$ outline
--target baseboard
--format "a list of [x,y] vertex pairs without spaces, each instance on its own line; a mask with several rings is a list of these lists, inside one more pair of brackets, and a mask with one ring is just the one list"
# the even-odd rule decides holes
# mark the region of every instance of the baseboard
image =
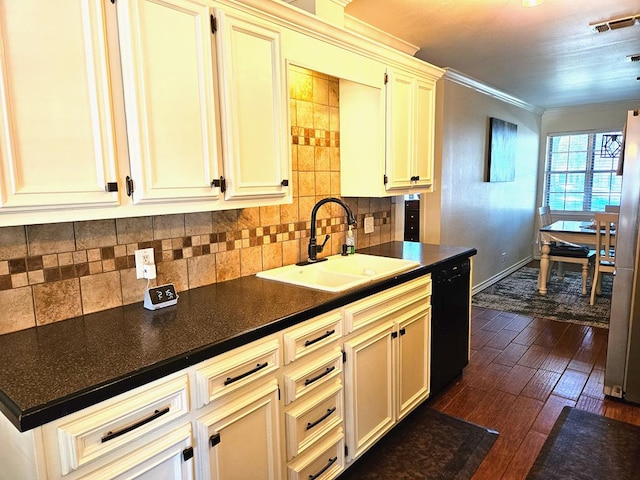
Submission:
[[533,260],[533,255],[526,258],[493,276],[481,283],[472,287],[472,295],[480,292],[524,266]]

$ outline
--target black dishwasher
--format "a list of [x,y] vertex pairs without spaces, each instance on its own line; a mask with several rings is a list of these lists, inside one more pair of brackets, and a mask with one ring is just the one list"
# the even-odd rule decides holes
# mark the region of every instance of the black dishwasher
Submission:
[[432,307],[431,330],[431,395],[436,394],[461,374],[463,369],[468,363],[469,350],[470,266],[470,258],[447,264],[441,269],[432,272]]

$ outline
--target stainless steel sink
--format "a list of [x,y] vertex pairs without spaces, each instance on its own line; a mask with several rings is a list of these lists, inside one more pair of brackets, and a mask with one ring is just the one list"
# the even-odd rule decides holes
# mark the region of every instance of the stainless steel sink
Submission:
[[256,277],[332,292],[339,292],[418,267],[419,262],[394,258],[361,254],[357,254],[346,256],[336,255],[327,257],[327,260],[302,266],[292,265],[276,268],[258,273]]

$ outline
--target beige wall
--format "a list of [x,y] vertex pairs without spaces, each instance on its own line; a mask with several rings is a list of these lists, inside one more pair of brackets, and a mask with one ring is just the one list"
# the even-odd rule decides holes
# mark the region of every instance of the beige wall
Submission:
[[[474,260],[473,287],[491,281],[510,268],[531,257],[535,213],[541,115],[448,79],[445,77],[438,82],[438,96],[436,130],[436,193],[424,196],[424,209],[422,216],[426,229],[422,240],[432,243],[477,247],[478,253]],[[517,124],[517,150],[514,182],[486,182],[488,129],[490,116]],[[503,262],[502,251],[506,254]]]
[[[338,80],[295,67],[291,73],[291,98],[290,102],[293,175],[293,204],[287,205],[211,212],[0,228],[0,334],[11,332],[128,304],[142,301],[146,280],[136,280],[133,253],[138,248],[154,247],[158,273],[157,284],[174,283],[179,291],[254,274],[259,271],[297,262],[306,256],[312,206],[321,198],[339,195],[340,181]],[[357,217],[356,248],[387,242],[391,239],[392,215],[390,199],[345,198]],[[345,240],[346,216],[341,207],[328,203],[318,211],[318,235],[332,234],[328,254],[338,253]],[[365,216],[374,216],[375,233],[365,235],[362,229]]]

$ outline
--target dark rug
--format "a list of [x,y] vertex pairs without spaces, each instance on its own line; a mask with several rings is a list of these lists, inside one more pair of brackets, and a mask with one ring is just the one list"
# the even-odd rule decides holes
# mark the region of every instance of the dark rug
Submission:
[[567,271],[562,282],[558,280],[554,271],[547,286],[548,290],[547,295],[540,295],[537,290],[538,268],[523,267],[472,297],[472,305],[480,307],[547,319],[608,328],[611,304],[612,280],[612,275],[603,275],[602,288],[602,294],[596,296],[596,301],[593,306],[589,306],[589,295],[582,296],[581,272]]
[[527,477],[528,480],[558,479],[567,480],[586,480],[603,479],[628,480],[640,478],[640,427],[620,421],[570,407],[564,407]]
[[443,414],[424,404],[410,414],[360,458],[340,476],[339,480],[355,480],[368,479],[372,480],[447,479],[467,480],[471,478],[499,435],[495,432],[460,419]]

